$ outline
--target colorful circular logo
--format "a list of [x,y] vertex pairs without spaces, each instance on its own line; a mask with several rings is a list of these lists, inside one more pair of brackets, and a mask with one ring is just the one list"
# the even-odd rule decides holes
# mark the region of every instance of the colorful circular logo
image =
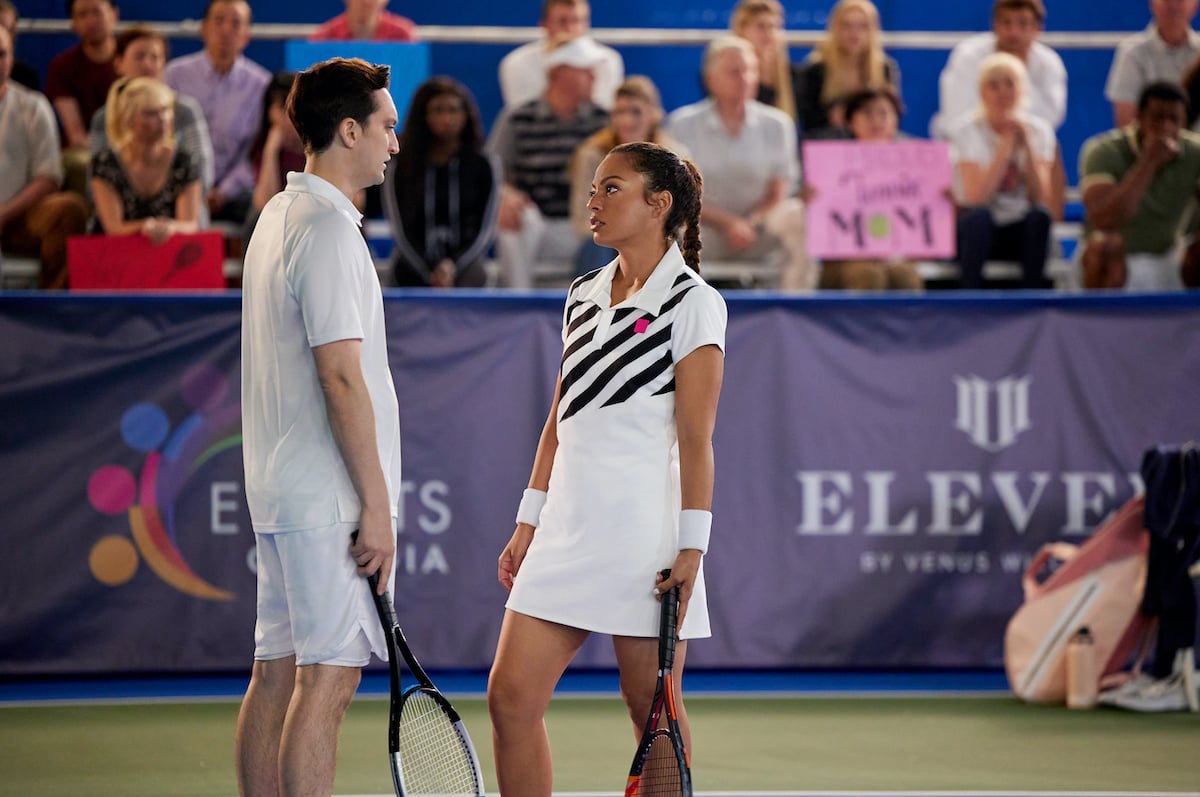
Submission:
[[97,581],[117,587],[134,577],[140,561],[144,561],[156,575],[179,591],[202,599],[232,601],[234,593],[213,585],[196,573],[179,550],[174,507],[190,477],[214,456],[241,443],[239,402],[229,396],[229,382],[221,371],[210,365],[195,365],[181,379],[181,396],[193,412],[172,431],[167,413],[154,403],[138,402],[125,409],[119,424],[123,441],[132,449],[146,455],[137,477],[124,467],[110,464],[97,468],[86,485],[89,502],[99,512],[111,515],[127,514],[131,535],[106,535],[96,542],[89,553],[89,566]]

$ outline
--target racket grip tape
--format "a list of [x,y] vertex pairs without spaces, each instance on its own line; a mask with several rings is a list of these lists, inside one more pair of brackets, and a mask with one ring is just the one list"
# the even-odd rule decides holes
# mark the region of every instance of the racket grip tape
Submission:
[[[659,635],[659,663],[664,671],[673,671],[673,664],[676,639],[679,603],[679,586],[674,586],[661,596],[661,611]],[[671,571],[669,568],[660,571],[664,579],[669,578]]]

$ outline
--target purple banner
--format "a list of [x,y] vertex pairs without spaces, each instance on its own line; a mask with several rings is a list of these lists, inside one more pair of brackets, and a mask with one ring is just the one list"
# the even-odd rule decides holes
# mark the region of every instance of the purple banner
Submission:
[[[1020,601],[1020,575],[1030,555],[1046,540],[1081,538],[1140,488],[1135,470],[1145,447],[1199,436],[1193,397],[1200,391],[1200,297],[907,298],[790,300],[731,296],[726,373],[716,435],[717,472],[713,540],[706,562],[714,636],[689,650],[689,664],[707,667],[999,667],[1003,627]],[[0,509],[6,541],[0,563],[0,674],[237,670],[250,662],[254,608],[253,542],[243,495],[238,400],[240,302],[236,296],[167,298],[0,296]],[[408,636],[428,667],[479,668],[490,664],[505,600],[494,574],[547,411],[560,349],[561,298],[412,293],[387,297],[390,356],[401,406],[405,497],[400,523],[397,605]],[[614,661],[606,639],[588,643],[577,664],[608,666]]]

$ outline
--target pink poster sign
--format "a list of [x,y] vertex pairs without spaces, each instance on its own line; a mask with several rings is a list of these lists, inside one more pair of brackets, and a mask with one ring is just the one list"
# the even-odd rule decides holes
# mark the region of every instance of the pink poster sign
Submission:
[[828,259],[871,258],[949,258],[955,255],[955,211],[948,194],[952,177],[947,143],[934,141],[904,141],[881,143],[846,141],[812,141],[803,143],[804,179],[814,194],[808,202],[808,248],[812,257]]

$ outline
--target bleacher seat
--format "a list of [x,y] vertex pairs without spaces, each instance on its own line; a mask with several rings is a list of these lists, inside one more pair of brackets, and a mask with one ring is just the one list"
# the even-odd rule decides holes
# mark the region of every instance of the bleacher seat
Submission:
[[0,289],[37,289],[40,272],[40,264],[38,259],[5,255],[0,254]]

